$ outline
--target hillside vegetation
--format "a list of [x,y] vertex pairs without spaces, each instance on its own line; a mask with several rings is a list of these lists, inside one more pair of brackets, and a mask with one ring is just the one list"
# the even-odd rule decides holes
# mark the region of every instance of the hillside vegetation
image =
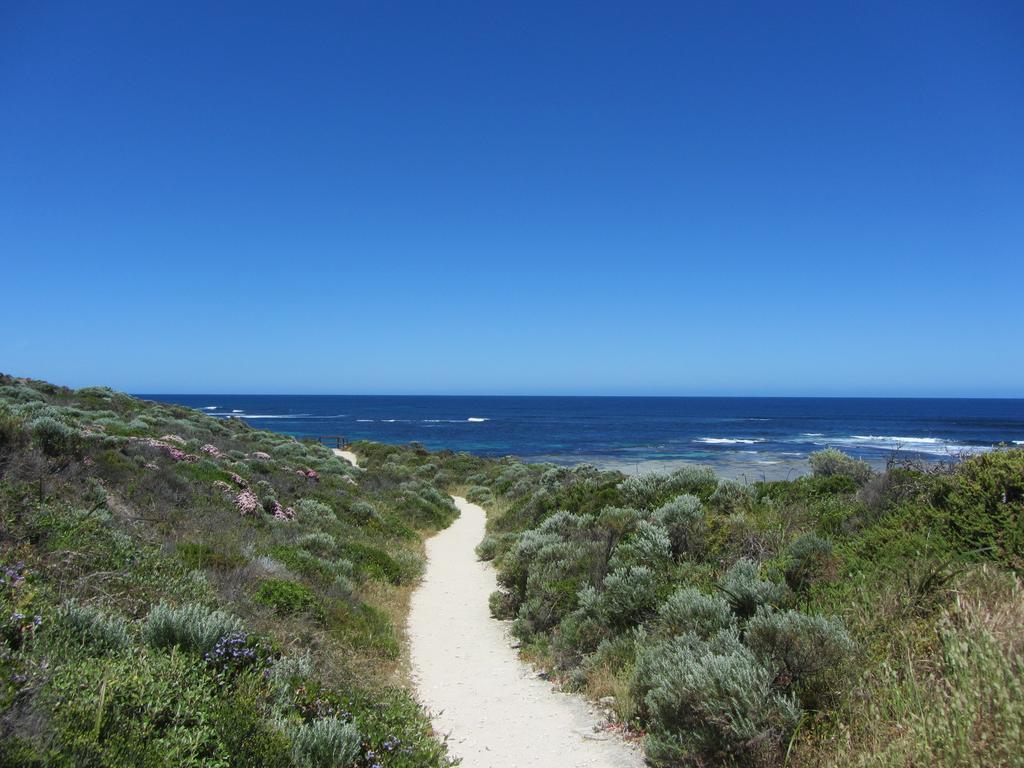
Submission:
[[401,683],[401,632],[408,592],[422,570],[421,535],[446,526],[457,514],[449,498],[425,479],[351,468],[325,448],[179,407],[145,402],[100,387],[73,391],[41,382],[0,378],[0,764],[14,766],[439,766],[447,764],[444,747],[433,736],[427,719]]
[[353,469],[321,447],[174,406],[143,402],[105,389],[72,390],[2,376],[0,396],[0,764],[39,766],[442,766],[449,759],[403,682],[401,630],[409,591],[422,570],[422,538],[456,517],[446,492],[460,492],[489,511],[488,532],[477,553],[495,564],[501,588],[490,598],[493,615],[510,621],[523,653],[563,685],[600,700],[617,727],[640,734],[653,766],[929,766],[1024,766],[1024,592],[1024,450],[996,451],[940,467],[895,462],[882,474],[834,450],[813,455],[811,476],[742,486],[699,467],[634,478],[589,467],[564,468],[370,443],[354,445],[364,469]]
[[447,454],[427,456],[367,445],[359,449],[414,473],[426,470],[446,484],[460,483],[468,498],[489,509],[489,533],[477,553],[497,566],[501,588],[490,600],[494,616],[509,619],[525,655],[551,671],[566,686],[603,701],[615,722],[643,734],[647,758],[654,766],[1024,766],[1024,597],[1020,576],[1024,552],[1024,450],[1000,450],[939,467],[896,462],[883,474],[833,449],[811,456],[813,474],[796,480],[745,485],[717,478],[708,468],[690,467],[668,474],[629,477],[584,466],[572,469]]

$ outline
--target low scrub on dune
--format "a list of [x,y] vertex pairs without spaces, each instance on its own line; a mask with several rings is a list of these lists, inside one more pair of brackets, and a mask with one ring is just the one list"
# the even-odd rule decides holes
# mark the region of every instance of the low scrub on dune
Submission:
[[1001,450],[934,467],[895,463],[883,473],[834,449],[811,456],[811,474],[793,480],[744,484],[720,479],[703,467],[629,477],[584,465],[573,468],[480,459],[461,454],[419,455],[411,449],[389,459],[412,468],[428,463],[449,486],[467,488],[489,511],[488,531],[476,554],[496,565],[500,589],[489,600],[493,616],[509,620],[524,653],[568,687],[600,699],[620,726],[643,733],[647,760],[655,766],[1020,766],[1024,705],[1020,637],[1024,636],[1020,574],[1024,520],[1024,450]]
[[0,766],[272,766],[388,768],[439,767],[451,763],[424,713],[402,683],[397,661],[405,599],[422,566],[421,538],[455,519],[454,505],[431,481],[374,469],[360,472],[339,461],[326,448],[175,406],[144,402],[104,388],[69,389],[0,375]]

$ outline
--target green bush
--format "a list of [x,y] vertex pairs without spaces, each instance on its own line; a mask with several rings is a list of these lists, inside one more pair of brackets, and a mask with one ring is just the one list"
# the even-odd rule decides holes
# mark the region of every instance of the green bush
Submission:
[[745,619],[752,617],[760,606],[777,604],[783,597],[782,588],[772,582],[760,578],[758,565],[749,559],[742,558],[729,568],[721,581],[721,588],[738,618]]
[[292,735],[292,760],[296,768],[332,768],[352,765],[360,753],[362,738],[354,724],[331,717],[316,720],[293,729]]
[[326,504],[313,499],[301,499],[295,506],[298,521],[306,527],[321,528],[337,523],[337,517],[334,511]]
[[727,601],[720,597],[709,596],[692,587],[683,587],[674,592],[661,606],[658,611],[659,625],[669,633],[679,635],[688,633],[705,640],[722,631],[735,629],[736,620]]
[[75,639],[87,645],[106,651],[116,651],[126,647],[133,641],[127,623],[122,617],[110,615],[93,606],[80,604],[70,600],[62,608],[58,617],[60,622]]
[[493,493],[488,487],[479,485],[470,487],[466,494],[466,499],[472,503],[480,505],[493,502]]
[[219,639],[230,634],[242,632],[243,626],[241,620],[224,612],[193,603],[175,607],[162,601],[152,608],[143,623],[142,630],[143,639],[154,648],[168,648],[176,646],[188,651],[204,654],[211,650]]
[[873,476],[873,471],[867,462],[853,458],[835,448],[829,448],[824,450],[812,453],[809,457],[809,461],[813,474],[817,477],[844,477],[849,478],[859,485],[868,481]]
[[642,520],[636,524],[632,533],[616,547],[610,560],[609,568],[616,569],[640,564],[653,570],[663,570],[671,563],[672,549],[667,530],[661,525]]
[[853,652],[852,640],[840,621],[790,610],[780,612],[769,608],[761,608],[745,627],[744,641],[763,665],[773,673],[776,684],[809,686],[828,673],[838,670]]
[[795,591],[801,591],[813,580],[824,574],[832,557],[832,544],[811,531],[798,537],[791,542],[787,548],[783,572],[788,586]]
[[650,687],[643,700],[649,731],[645,743],[648,761],[657,766],[736,764],[741,765],[769,764],[780,756],[781,746],[799,721],[800,709],[794,699],[775,690],[771,672],[759,665],[752,655],[732,639],[721,643],[722,648],[714,648],[691,636],[683,636],[643,651],[637,661],[637,673],[642,690],[645,680]]
[[77,430],[50,416],[43,416],[33,419],[29,424],[30,431],[44,453],[50,456],[72,455],[78,452],[81,447],[81,439]]
[[988,453],[972,457],[959,464],[953,473],[935,479],[928,498],[935,509],[934,517],[962,552],[985,553],[992,557],[1019,564],[1024,551],[1024,450],[1007,450]]
[[252,597],[255,603],[269,607],[279,614],[284,615],[298,614],[307,612],[317,614],[321,612],[318,599],[310,589],[304,585],[295,582],[282,579],[267,579],[262,582]]
[[653,614],[658,601],[657,582],[654,572],[646,566],[630,566],[612,572],[604,579],[601,600],[602,608],[609,626],[618,629],[623,629],[641,622]]
[[678,558],[684,555],[695,556],[703,550],[705,537],[705,528],[701,501],[697,496],[690,494],[682,494],[655,510],[653,517],[667,529],[673,556]]

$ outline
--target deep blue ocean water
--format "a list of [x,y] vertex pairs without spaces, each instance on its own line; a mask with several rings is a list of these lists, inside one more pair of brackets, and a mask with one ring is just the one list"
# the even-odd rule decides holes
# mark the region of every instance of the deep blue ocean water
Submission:
[[806,471],[806,456],[829,445],[880,465],[897,451],[904,456],[937,460],[1007,444],[1024,445],[1024,399],[703,398],[681,397],[556,397],[401,396],[149,395],[139,397],[189,406],[221,418],[238,417],[258,427],[298,436],[334,435],[394,443],[420,442],[430,449],[448,448],[488,456],[515,455],[527,461],[549,461],[565,464],[588,462],[629,472],[668,469],[682,462],[707,463],[724,475],[752,479],[784,477]]

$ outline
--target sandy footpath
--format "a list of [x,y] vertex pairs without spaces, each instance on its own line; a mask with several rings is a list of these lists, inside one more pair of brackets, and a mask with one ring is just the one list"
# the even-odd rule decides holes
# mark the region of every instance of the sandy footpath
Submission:
[[358,467],[358,461],[356,456],[353,452],[336,448],[332,449],[334,454],[354,466]]
[[518,659],[507,635],[507,623],[490,619],[487,601],[496,584],[494,568],[477,560],[474,549],[484,535],[485,511],[480,507],[455,496],[461,518],[426,542],[428,562],[422,584],[413,594],[408,624],[413,678],[421,701],[433,714],[434,727],[447,737],[450,751],[467,768],[632,768],[644,765],[638,750],[609,733],[593,731],[598,719],[584,700],[558,692]]

